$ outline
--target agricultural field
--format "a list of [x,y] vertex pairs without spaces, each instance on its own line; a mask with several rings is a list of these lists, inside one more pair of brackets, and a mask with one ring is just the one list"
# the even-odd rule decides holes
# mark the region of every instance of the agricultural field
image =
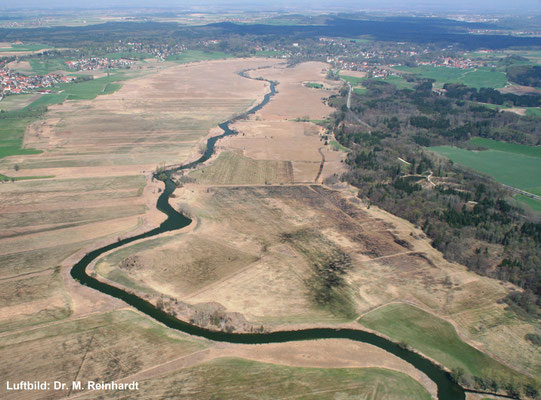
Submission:
[[37,99],[42,95],[38,94],[20,94],[18,95],[13,95],[5,97],[4,99],[0,101],[0,110],[7,111],[11,111],[21,109],[27,106]]
[[472,168],[481,172],[492,176],[499,182],[528,191],[536,192],[541,185],[538,172],[541,164],[537,157],[531,157],[517,154],[505,151],[492,150],[480,151],[471,151],[448,146],[437,146],[430,149],[449,158],[459,164]]
[[280,183],[292,183],[293,179],[293,170],[292,163],[287,161],[269,160],[258,160],[246,157],[234,152],[223,152],[209,166],[199,169],[189,175],[199,183],[205,184],[252,184],[256,185]]
[[184,52],[179,54],[169,56],[166,61],[170,61],[182,64],[185,63],[195,62],[199,61],[210,60],[225,59],[233,57],[227,53],[214,51],[215,52],[208,52],[197,50],[188,50]]
[[[43,326],[14,333],[3,334],[0,338],[0,354],[4,361],[0,369],[5,380],[16,381],[23,379],[48,381],[56,380],[68,383],[79,379],[85,383],[90,379],[110,381],[130,375],[154,365],[181,357],[203,349],[208,345],[203,341],[172,332],[144,317],[129,310],[119,310]],[[67,390],[63,391],[50,390],[41,394],[50,398],[63,398],[71,393]],[[3,385],[0,389],[0,397],[18,399],[25,398],[25,393],[17,392],[8,394]]]
[[[124,333],[124,350],[109,347],[104,338],[111,338],[121,346],[115,335],[128,331],[135,333],[139,323],[155,325],[137,314],[124,322],[110,321],[102,312],[118,308],[123,305],[82,286],[69,277],[69,270],[73,262],[89,249],[156,226],[163,220],[163,215],[154,208],[157,196],[162,189],[159,183],[150,181],[149,174],[162,162],[181,162],[197,154],[197,144],[218,123],[248,108],[266,90],[263,83],[245,79],[236,74],[241,68],[271,64],[275,61],[214,61],[196,67],[166,63],[140,74],[123,75],[122,87],[116,86],[117,76],[76,84],[62,94],[71,97],[61,104],[50,106],[48,112],[37,117],[19,113],[1,120],[0,176],[15,179],[0,183],[1,214],[0,231],[0,278],[4,300],[0,309],[1,349],[9,355],[10,363],[4,365],[3,378],[23,377],[24,371],[41,380],[53,370],[66,381],[74,379],[81,362],[81,348],[93,347],[101,353],[93,355],[86,377],[101,376],[107,380],[112,370],[123,376],[130,373],[122,367],[108,368],[111,358],[103,354],[117,354],[120,364],[125,350],[136,338],[128,339]],[[126,356],[126,364],[138,369],[181,354],[177,348],[160,355],[160,349],[146,365],[134,352]],[[28,340],[43,351],[38,364],[31,362],[38,352],[26,353]],[[145,328],[140,335],[151,343],[161,340]],[[71,354],[76,358],[67,362],[62,353]],[[235,82],[237,92],[230,93],[230,82]],[[73,351],[58,352],[59,345]],[[98,335],[96,328],[110,326]],[[85,321],[90,321],[89,328],[84,328]],[[211,83],[209,76],[217,77]]]
[[474,88],[488,87],[493,88],[501,88],[506,85],[507,80],[504,72],[484,68],[465,70],[455,68],[445,67],[422,66],[416,67],[397,66],[393,68],[408,73],[410,73],[425,78],[434,79],[436,86],[441,87],[446,83],[461,83]]
[[488,150],[480,151],[472,151],[449,146],[443,146],[431,147],[431,150],[451,159],[455,163],[468,167],[491,176],[498,182],[527,191],[534,194],[541,194],[541,178],[538,173],[541,169],[541,161],[539,148],[486,140],[474,139],[473,144],[479,145],[488,148]]
[[[342,368],[330,369],[281,366],[235,358],[224,358],[210,361],[156,378],[141,382],[145,389],[138,392],[137,398],[145,398],[149,396],[168,397],[173,395],[196,399],[206,399],[218,397],[243,399],[258,398],[264,399],[293,398],[327,399],[331,396],[342,399],[393,400],[428,400],[433,397],[417,382],[403,373],[385,369],[371,368]],[[122,398],[122,393],[113,393],[104,398]],[[198,382],[198,385],[186,385],[186,382]]]

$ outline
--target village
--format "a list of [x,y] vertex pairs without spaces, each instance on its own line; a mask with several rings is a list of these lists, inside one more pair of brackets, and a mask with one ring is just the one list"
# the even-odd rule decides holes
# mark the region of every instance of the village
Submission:
[[51,90],[45,89],[57,84],[70,82],[76,78],[74,77],[70,77],[62,74],[52,73],[45,75],[37,75],[27,76],[13,71],[6,67],[0,68],[0,99],[4,99],[5,95],[39,92],[48,92]]
[[77,60],[67,61],[65,63],[68,67],[68,68],[79,71],[88,70],[105,69],[116,68],[127,69],[136,62],[134,60],[122,58],[123,59],[112,59],[101,57],[93,57],[91,58],[85,58]]

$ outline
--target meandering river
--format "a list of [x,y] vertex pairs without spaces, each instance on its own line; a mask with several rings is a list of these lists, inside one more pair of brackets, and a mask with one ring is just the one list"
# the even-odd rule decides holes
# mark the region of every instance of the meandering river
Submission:
[[[449,374],[437,365],[426,358],[414,352],[375,334],[360,330],[346,329],[319,328],[285,331],[278,331],[267,333],[230,333],[205,329],[180,320],[159,309],[149,302],[137,296],[122,289],[100,281],[88,275],[86,269],[89,264],[101,255],[111,250],[116,249],[141,239],[158,235],[162,233],[180,229],[190,224],[191,220],[174,209],[169,203],[169,199],[176,186],[171,178],[171,174],[182,169],[188,169],[208,160],[213,153],[216,142],[223,137],[235,134],[229,125],[241,117],[237,116],[219,125],[225,133],[208,139],[206,149],[203,155],[197,160],[184,165],[166,169],[165,189],[158,198],[157,208],[167,215],[167,219],[158,227],[147,232],[129,238],[123,239],[92,251],[88,253],[74,265],[71,271],[72,277],[87,286],[106,294],[122,300],[126,303],[168,327],[193,335],[216,341],[245,344],[258,344],[336,338],[353,340],[368,343],[383,349],[406,361],[425,374],[438,386],[438,400],[465,400],[465,391],[458,385],[451,380]],[[275,84],[270,82],[270,91],[261,102],[242,115],[252,114],[263,107],[275,93]],[[243,72],[241,76],[248,78]]]

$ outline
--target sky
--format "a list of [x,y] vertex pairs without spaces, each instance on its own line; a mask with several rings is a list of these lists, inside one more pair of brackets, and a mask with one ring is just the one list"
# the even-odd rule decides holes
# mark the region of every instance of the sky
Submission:
[[398,10],[456,12],[468,11],[475,12],[518,12],[522,13],[535,12],[541,12],[541,0],[403,0],[198,0],[94,0],[90,2],[85,0],[0,0],[0,9],[23,8],[44,9],[67,8],[98,8],[127,7],[161,7],[190,8],[195,6],[199,9],[208,7],[210,9],[218,8],[236,10],[242,9],[257,10],[319,11],[326,10]]

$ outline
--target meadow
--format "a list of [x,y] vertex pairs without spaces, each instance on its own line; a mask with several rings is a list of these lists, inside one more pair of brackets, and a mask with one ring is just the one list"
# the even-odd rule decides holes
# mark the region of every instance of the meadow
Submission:
[[428,66],[409,67],[403,66],[396,66],[395,69],[425,78],[434,79],[439,87],[446,83],[462,83],[468,86],[478,89],[482,87],[499,88],[504,87],[507,82],[506,74],[503,72],[486,68],[470,69],[465,70],[456,68]]
[[31,117],[18,116],[20,115],[14,113],[12,114],[8,114],[7,118],[0,119],[0,159],[6,157],[16,155],[28,155],[41,153],[41,150],[27,149],[22,149],[22,143],[27,125],[35,119]]
[[215,51],[209,52],[198,50],[188,50],[182,53],[169,56],[166,60],[175,62],[180,64],[201,61],[208,60],[212,60],[232,58],[233,56],[223,52]]
[[[541,193],[541,176],[539,172],[541,169],[541,162],[538,149],[528,150],[524,149],[518,145],[496,144],[483,141],[481,145],[489,148],[489,150],[479,151],[472,151],[450,146],[438,146],[432,147],[429,149],[447,157],[456,163],[473,169],[491,176],[499,182],[514,187],[536,194]],[[488,146],[497,147],[497,149],[493,149]]]
[[406,304],[390,304],[367,314],[360,319],[359,324],[382,333],[388,336],[393,340],[407,345],[430,357],[450,369],[460,368],[472,375],[487,378],[493,378],[507,382],[519,380],[527,383],[528,379],[464,342],[458,335],[453,325],[446,321],[416,307]]

